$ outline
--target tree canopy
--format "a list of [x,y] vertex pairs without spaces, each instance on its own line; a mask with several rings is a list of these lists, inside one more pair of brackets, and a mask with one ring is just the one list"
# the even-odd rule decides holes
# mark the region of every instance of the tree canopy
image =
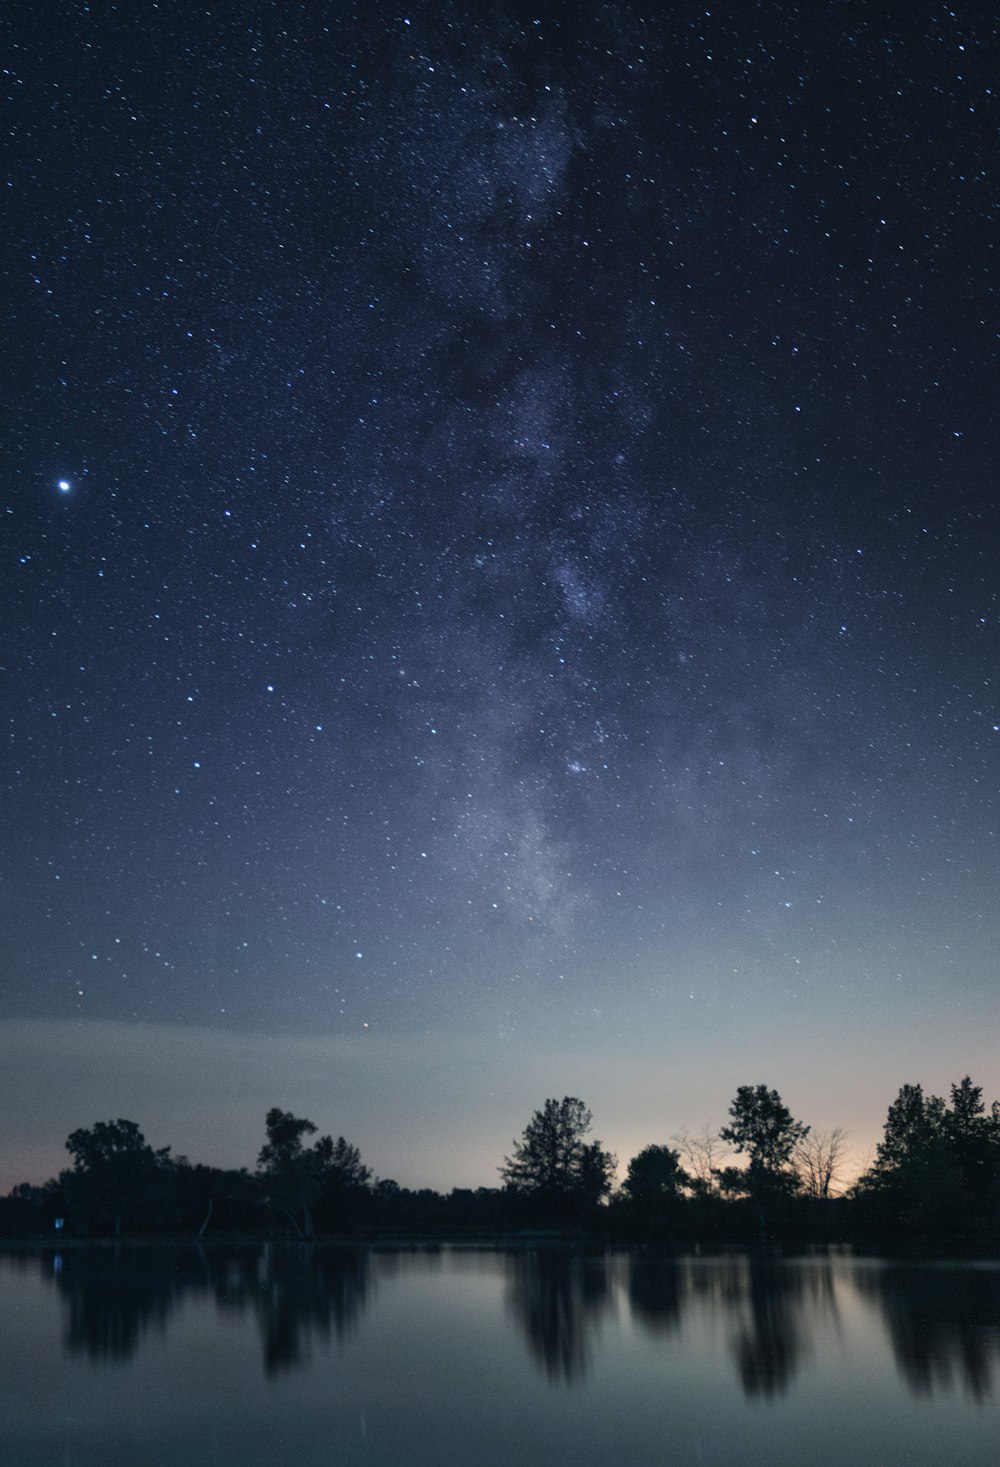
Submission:
[[920,1084],[904,1084],[889,1107],[883,1132],[872,1166],[857,1182],[853,1195],[862,1202],[866,1215],[880,1231],[893,1226],[920,1235],[972,1230],[982,1232],[990,1227],[1000,1200],[1000,1111],[996,1104],[987,1116],[981,1089],[967,1075],[950,1089],[950,1104],[939,1096],[925,1094]]
[[617,1158],[602,1149],[600,1141],[584,1142],[592,1127],[591,1111],[576,1097],[565,1097],[560,1101],[548,1098],[541,1109],[534,1112],[519,1141],[515,1141],[513,1155],[504,1159],[499,1171],[503,1182],[516,1192],[537,1198],[575,1200],[585,1203],[597,1203],[610,1192]]
[[680,1164],[680,1152],[665,1145],[650,1144],[630,1160],[622,1192],[633,1202],[646,1205],[678,1198],[682,1188],[688,1186],[691,1180]]
[[810,1127],[795,1120],[777,1092],[760,1083],[756,1086],[746,1085],[738,1087],[736,1096],[729,1108],[731,1123],[720,1129],[720,1137],[739,1152],[747,1155],[750,1166],[772,1173],[779,1173],[790,1163],[796,1144],[809,1134]]
[[164,1229],[170,1220],[162,1214],[166,1201],[165,1172],[171,1167],[169,1146],[158,1151],[151,1148],[136,1122],[120,1118],[116,1120],[98,1121],[90,1128],[79,1128],[70,1134],[65,1144],[73,1159],[73,1169],[63,1176],[65,1189],[78,1214],[90,1230],[122,1232],[124,1222],[134,1228],[145,1226],[156,1219]]
[[798,1189],[799,1177],[791,1163],[794,1151],[809,1134],[810,1127],[794,1119],[777,1091],[760,1084],[740,1086],[729,1108],[730,1123],[720,1129],[720,1138],[748,1157],[745,1170],[730,1166],[719,1171],[722,1188],[731,1194],[747,1194],[756,1208],[761,1232],[767,1232],[782,1201]]
[[304,1145],[303,1138],[316,1133],[317,1128],[313,1122],[276,1107],[266,1112],[265,1123],[267,1139],[258,1156],[258,1177],[264,1185],[267,1203],[283,1214],[301,1236],[311,1236],[314,1231],[313,1211],[317,1205],[324,1206],[328,1212],[351,1193],[367,1189],[372,1171],[362,1163],[359,1149],[349,1144],[341,1135],[335,1142],[330,1135],[321,1136],[310,1148]]

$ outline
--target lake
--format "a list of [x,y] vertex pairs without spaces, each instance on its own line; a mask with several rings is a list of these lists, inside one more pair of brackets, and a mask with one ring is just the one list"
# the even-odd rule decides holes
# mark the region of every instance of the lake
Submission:
[[231,1247],[88,1246],[0,1253],[0,1459],[5,1467],[377,1467],[559,1467],[644,1467],[716,1464],[720,1467],[924,1467],[993,1467],[1000,1456],[1000,1264],[903,1264],[852,1258],[847,1252],[785,1259],[740,1254],[670,1257],[646,1251],[572,1248],[374,1248],[288,1245]]

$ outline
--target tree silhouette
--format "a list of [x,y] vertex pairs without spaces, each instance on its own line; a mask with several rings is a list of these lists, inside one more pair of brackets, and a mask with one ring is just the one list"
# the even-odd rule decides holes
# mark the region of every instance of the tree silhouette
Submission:
[[788,1196],[797,1189],[798,1179],[790,1163],[795,1148],[809,1134],[810,1128],[794,1119],[777,1091],[760,1084],[756,1086],[740,1086],[729,1110],[732,1122],[720,1130],[720,1138],[748,1157],[748,1163],[744,1173],[736,1168],[727,1168],[719,1175],[724,1187],[731,1192],[745,1192],[751,1197],[757,1210],[761,1232],[766,1231],[768,1216],[778,1199]]
[[692,1133],[686,1127],[671,1137],[676,1144],[679,1155],[683,1159],[688,1180],[685,1185],[697,1196],[706,1196],[717,1192],[720,1168],[724,1158],[721,1151],[719,1131],[709,1122],[705,1122],[697,1132]]
[[862,1202],[863,1214],[880,1231],[901,1229],[920,1234],[940,1232],[947,1227],[947,1219],[959,1212],[961,1181],[949,1149],[945,1120],[947,1107],[941,1096],[925,1095],[921,1084],[902,1085],[894,1101],[890,1104],[873,1166],[857,1183],[853,1194]]
[[825,1200],[829,1199],[834,1188],[844,1159],[846,1132],[841,1126],[828,1131],[809,1132],[798,1141],[793,1150],[792,1159],[799,1177],[802,1192],[809,1197]]
[[371,1169],[363,1164],[359,1148],[348,1143],[342,1135],[335,1142],[328,1135],[319,1139],[314,1148],[318,1183],[317,1214],[323,1227],[332,1231],[350,1222],[358,1209],[370,1197]]
[[882,1138],[877,1147],[874,1171],[882,1178],[922,1159],[943,1140],[946,1105],[943,1099],[937,1096],[925,1096],[921,1085],[904,1084],[889,1107]]
[[958,1167],[969,1203],[978,1220],[986,1222],[1000,1176],[1000,1112],[995,1104],[989,1117],[982,1099],[982,1087],[973,1085],[970,1077],[966,1075],[960,1083],[951,1087],[951,1104],[944,1118],[944,1130],[954,1163]]
[[116,1236],[121,1236],[124,1220],[136,1228],[158,1226],[163,1231],[170,1202],[169,1172],[170,1168],[169,1147],[156,1151],[148,1144],[136,1122],[120,1118],[116,1121],[98,1122],[89,1128],[79,1128],[70,1134],[65,1144],[73,1159],[73,1169],[62,1175],[63,1188],[72,1213],[84,1227],[95,1232],[113,1231]]
[[313,1122],[275,1107],[267,1112],[265,1119],[267,1139],[258,1156],[258,1174],[265,1189],[268,1203],[286,1216],[299,1236],[311,1236],[313,1232],[311,1207],[318,1193],[318,1167],[314,1148],[306,1149],[303,1144],[303,1136],[314,1134],[317,1128]]
[[303,1146],[303,1138],[316,1132],[315,1123],[275,1107],[268,1111],[265,1118],[267,1141],[258,1155],[258,1176],[265,1189],[267,1202],[288,1219],[300,1237],[314,1236],[313,1208],[320,1201],[328,1213],[336,1213],[347,1197],[367,1189],[372,1171],[362,1163],[359,1150],[340,1136],[335,1143],[329,1135],[321,1136],[312,1147]]
[[632,1202],[648,1205],[666,1200],[673,1201],[679,1197],[681,1188],[689,1185],[689,1177],[681,1167],[679,1152],[665,1145],[651,1144],[631,1159],[622,1191]]
[[981,1091],[968,1076],[951,1088],[951,1107],[939,1096],[925,1095],[920,1085],[904,1084],[890,1107],[873,1164],[853,1188],[853,1197],[860,1203],[862,1219],[876,1231],[901,1231],[924,1236],[990,1230],[1000,1185],[1000,1120],[995,1112],[987,1117]]
[[587,1143],[583,1140],[591,1129],[592,1115],[582,1101],[573,1097],[564,1097],[562,1101],[547,1099],[542,1109],[535,1111],[519,1141],[515,1141],[513,1157],[505,1157],[499,1171],[505,1185],[519,1193],[564,1209],[566,1203],[595,1204],[610,1192],[616,1161],[615,1157],[602,1149],[599,1140]]
[[335,1143],[329,1136],[323,1136],[316,1144],[314,1149],[322,1178],[328,1187],[346,1189],[367,1186],[372,1174],[371,1169],[362,1163],[359,1148],[349,1144],[341,1135]]
[[679,1153],[668,1146],[651,1143],[631,1159],[621,1190],[612,1202],[613,1224],[622,1226],[630,1237],[676,1232],[681,1222],[684,1204],[680,1190],[689,1184],[689,1178],[680,1165]]
[[777,1091],[760,1084],[756,1086],[740,1086],[728,1111],[733,1121],[719,1130],[721,1139],[733,1145],[738,1152],[747,1154],[751,1165],[776,1173],[787,1167],[797,1143],[809,1134],[810,1128],[794,1119]]

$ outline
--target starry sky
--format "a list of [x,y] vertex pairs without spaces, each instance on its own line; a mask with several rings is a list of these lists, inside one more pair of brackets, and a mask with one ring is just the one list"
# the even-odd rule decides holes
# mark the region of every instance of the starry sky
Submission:
[[929,2],[521,3],[132,5],[63,3],[5,9],[0,688],[4,730],[0,867],[1,1186],[52,1174],[71,1127],[126,1113],[155,1141],[220,1164],[251,1164],[273,1103],[356,1140],[376,1171],[410,1185],[493,1185],[502,1153],[546,1095],[582,1094],[620,1155],[724,1113],[738,1083],[774,1084],[802,1120],[847,1127],[863,1151],[904,1080],[942,1090],[966,1073],[1000,1095],[996,820],[1000,758],[995,249],[998,34],[988,8]]

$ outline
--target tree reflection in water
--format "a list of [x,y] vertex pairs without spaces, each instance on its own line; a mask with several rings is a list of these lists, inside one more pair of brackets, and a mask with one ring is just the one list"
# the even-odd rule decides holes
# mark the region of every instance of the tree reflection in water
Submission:
[[[187,1292],[205,1287],[194,1249],[170,1254],[168,1266],[150,1267],[149,1250],[115,1246],[100,1247],[67,1250],[54,1276],[59,1294],[66,1307],[65,1347],[68,1354],[83,1354],[97,1363],[124,1363],[131,1359],[151,1329],[163,1335],[170,1315]],[[40,1259],[43,1268],[52,1266],[51,1255]]]
[[742,1317],[734,1347],[741,1384],[748,1397],[770,1397],[786,1391],[798,1367],[802,1352],[802,1339],[796,1316],[801,1311],[803,1274],[800,1270],[775,1265],[767,1260],[754,1259],[749,1262],[746,1272],[746,1288],[740,1311]]
[[[899,1265],[814,1258],[798,1262],[757,1255],[676,1258],[640,1250],[627,1254],[556,1246],[495,1253],[496,1265],[506,1276],[508,1309],[537,1366],[551,1383],[577,1384],[585,1379],[602,1322],[618,1299],[627,1299],[633,1324],[651,1337],[686,1339],[699,1316],[728,1321],[732,1357],[746,1397],[771,1399],[788,1391],[825,1320],[837,1324],[838,1299],[862,1298],[883,1321],[897,1369],[914,1395],[963,1388],[973,1400],[986,1400],[1000,1377],[1000,1266]],[[154,1331],[162,1335],[174,1310],[190,1295],[212,1301],[219,1312],[246,1314],[260,1335],[264,1370],[271,1376],[306,1366],[314,1342],[342,1341],[357,1324],[372,1293],[372,1253],[364,1247],[311,1244],[185,1248],[101,1245],[5,1256],[5,1269],[36,1268],[62,1301],[64,1351],[106,1366],[130,1361]],[[387,1291],[398,1276],[448,1270],[448,1250],[418,1254],[378,1251],[378,1277]]]
[[815,1259],[804,1269],[775,1258],[738,1256],[680,1260],[638,1253],[630,1260],[629,1295],[633,1318],[648,1331],[681,1330],[686,1313],[696,1310],[707,1316],[725,1316],[735,1324],[731,1345],[743,1391],[749,1397],[771,1397],[786,1392],[806,1351],[810,1330],[823,1314],[836,1314],[836,1297],[830,1263]]
[[589,1366],[591,1338],[611,1300],[605,1255],[590,1254],[557,1247],[512,1253],[507,1256],[510,1286],[509,1301],[514,1316],[523,1329],[531,1351],[549,1379],[569,1384],[582,1380]]
[[102,1247],[67,1250],[55,1272],[50,1254],[38,1259],[44,1273],[53,1280],[69,1314],[64,1341],[68,1353],[82,1353],[97,1363],[130,1361],[152,1327],[162,1333],[172,1312],[187,1295],[212,1294],[219,1309],[241,1313],[252,1308],[261,1334],[265,1372],[272,1375],[305,1362],[311,1338],[342,1340],[359,1318],[366,1300],[370,1278],[367,1250],[294,1245],[226,1251]]
[[651,1333],[659,1334],[675,1331],[680,1327],[682,1302],[682,1280],[680,1266],[676,1258],[637,1253],[629,1260],[628,1281],[628,1295],[633,1318]]
[[279,1247],[267,1246],[258,1262],[256,1277],[234,1296],[230,1289],[215,1295],[223,1307],[245,1308],[248,1302],[253,1308],[261,1335],[265,1373],[272,1376],[306,1363],[312,1339],[342,1341],[359,1319],[367,1297],[370,1276],[367,1251],[352,1249],[328,1249],[305,1244]]
[[992,1394],[1000,1361],[1000,1268],[992,1265],[919,1267],[889,1265],[862,1270],[857,1277],[859,1292],[878,1307],[885,1320],[898,1369],[913,1393],[924,1397],[936,1390],[953,1390],[956,1380],[974,1399],[983,1400]]

